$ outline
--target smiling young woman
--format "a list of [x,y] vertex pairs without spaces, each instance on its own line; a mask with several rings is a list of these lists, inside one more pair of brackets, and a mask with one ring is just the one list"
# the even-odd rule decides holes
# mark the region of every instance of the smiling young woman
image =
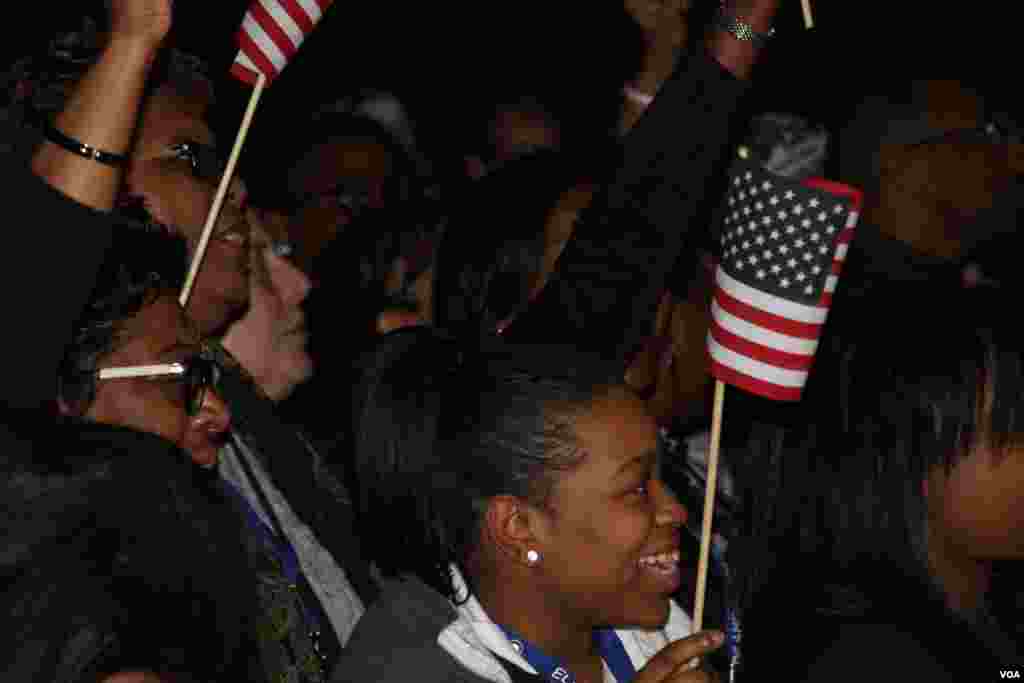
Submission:
[[[714,649],[721,641],[706,635],[689,637],[690,620],[669,597],[680,586],[678,533],[687,513],[659,480],[656,427],[641,401],[623,386],[614,365],[562,347],[513,347],[494,340],[481,349],[466,349],[426,327],[387,334],[370,360],[358,397],[355,475],[359,521],[368,553],[384,573],[396,577],[360,622],[336,670],[335,680],[505,681],[539,673],[554,679],[598,683],[612,676],[618,681],[703,681],[706,672],[686,669],[687,662]],[[404,520],[388,534],[379,534],[380,520]]]

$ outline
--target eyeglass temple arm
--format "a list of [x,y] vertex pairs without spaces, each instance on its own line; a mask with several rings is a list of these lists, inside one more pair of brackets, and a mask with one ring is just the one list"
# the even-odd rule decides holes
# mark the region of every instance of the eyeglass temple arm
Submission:
[[180,363],[170,363],[168,364],[161,364],[115,367],[100,369],[98,375],[99,379],[109,379],[132,378],[154,376],[183,374],[186,368]]

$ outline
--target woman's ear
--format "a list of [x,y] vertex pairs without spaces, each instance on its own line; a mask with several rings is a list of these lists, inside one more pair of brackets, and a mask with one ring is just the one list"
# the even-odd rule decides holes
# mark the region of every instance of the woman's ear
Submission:
[[65,416],[76,415],[78,411],[74,411],[70,405],[62,398],[58,396],[56,402],[60,415]]
[[490,545],[494,547],[498,555],[506,558],[510,561],[525,566],[533,565],[536,561],[530,561],[530,551],[542,553],[542,513],[518,497],[504,495],[495,497],[489,500],[484,517],[484,533]]
[[[83,417],[88,411],[92,400],[95,399],[95,392],[97,387],[94,386],[91,391],[87,392],[91,395],[91,399],[82,398],[79,394],[74,387],[70,388],[58,377],[56,396],[53,403],[59,415],[67,417]],[[65,396],[69,393],[73,395],[79,395],[77,399],[73,398],[70,399]]]

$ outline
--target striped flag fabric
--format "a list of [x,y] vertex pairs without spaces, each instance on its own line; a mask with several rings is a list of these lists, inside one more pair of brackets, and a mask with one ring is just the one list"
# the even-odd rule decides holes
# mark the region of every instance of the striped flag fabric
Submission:
[[240,80],[251,85],[255,84],[260,73],[265,74],[268,84],[279,75],[334,0],[254,0],[247,11],[237,35],[239,51],[231,68],[231,73]]
[[712,321],[707,339],[713,377],[763,397],[783,401],[799,400],[811,367],[818,342],[860,213],[862,192],[846,185],[818,179],[796,180],[768,172],[752,161],[740,161],[733,167],[721,215],[720,253],[712,302]]

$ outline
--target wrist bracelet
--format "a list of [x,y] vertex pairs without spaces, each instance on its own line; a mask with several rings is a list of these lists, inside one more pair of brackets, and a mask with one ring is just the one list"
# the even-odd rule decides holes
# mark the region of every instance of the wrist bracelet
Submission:
[[716,27],[728,33],[741,42],[748,42],[761,49],[775,33],[776,29],[772,28],[766,32],[756,32],[751,25],[739,19],[728,11],[723,1],[716,15],[714,23]]
[[59,146],[68,151],[88,159],[111,166],[123,166],[127,164],[129,157],[125,154],[118,154],[97,149],[68,136],[46,121],[43,126],[44,137],[50,142]]

